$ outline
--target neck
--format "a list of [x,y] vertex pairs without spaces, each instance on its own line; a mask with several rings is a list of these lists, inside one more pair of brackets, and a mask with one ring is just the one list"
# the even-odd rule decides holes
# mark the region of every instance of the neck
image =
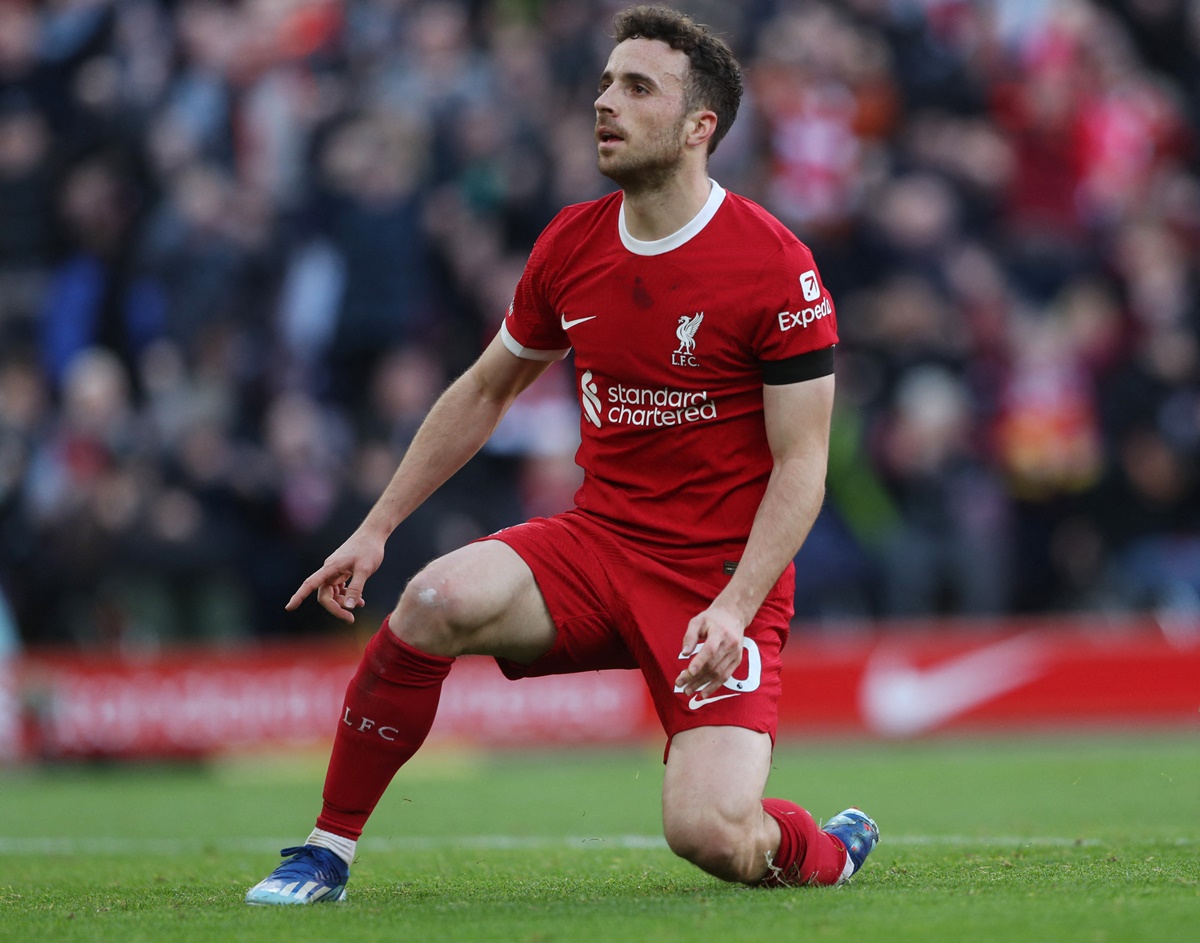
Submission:
[[711,189],[706,167],[701,167],[697,172],[676,174],[659,186],[642,190],[628,187],[623,188],[623,203],[626,227],[630,235],[639,240],[652,241],[666,237],[679,230],[694,218],[708,199]]

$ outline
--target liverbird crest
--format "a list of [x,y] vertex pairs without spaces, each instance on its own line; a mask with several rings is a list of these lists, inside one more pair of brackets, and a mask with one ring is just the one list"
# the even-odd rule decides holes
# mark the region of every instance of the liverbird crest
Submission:
[[699,312],[692,316],[683,315],[679,317],[679,323],[675,333],[681,345],[674,353],[679,354],[691,354],[695,347],[695,335],[704,317],[704,312]]

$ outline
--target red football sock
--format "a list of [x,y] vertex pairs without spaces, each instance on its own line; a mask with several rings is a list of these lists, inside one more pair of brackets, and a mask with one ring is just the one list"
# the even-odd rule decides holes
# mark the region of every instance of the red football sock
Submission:
[[422,745],[434,721],[443,683],[455,659],[421,652],[393,635],[385,618],[382,629],[369,641],[358,669],[348,687],[325,781],[322,810],[316,827],[357,841],[365,824],[396,772]]
[[781,832],[781,842],[768,874],[759,884],[764,887],[798,886],[807,884],[832,885],[838,883],[847,862],[847,853],[844,845],[835,837],[820,830],[810,813],[788,800],[768,798],[762,801],[764,810],[778,822]]

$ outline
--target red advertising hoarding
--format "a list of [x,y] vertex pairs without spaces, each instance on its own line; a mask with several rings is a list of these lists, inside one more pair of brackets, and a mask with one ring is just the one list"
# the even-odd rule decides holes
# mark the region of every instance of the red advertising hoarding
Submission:
[[[1071,726],[1200,725],[1200,633],[1166,632],[1150,619],[1098,624],[1062,620],[879,628],[825,634],[798,627],[786,649],[780,736],[830,735],[908,737],[942,732],[1020,731]],[[358,662],[358,651],[350,646],[276,646],[233,651],[181,650],[138,660],[44,653],[24,656],[0,680],[1,730],[10,731],[2,755],[66,757],[185,755],[328,743],[340,717],[343,691]],[[493,746],[622,742],[662,736],[638,672],[599,672],[509,682],[488,658],[460,658],[445,685],[433,737]]]

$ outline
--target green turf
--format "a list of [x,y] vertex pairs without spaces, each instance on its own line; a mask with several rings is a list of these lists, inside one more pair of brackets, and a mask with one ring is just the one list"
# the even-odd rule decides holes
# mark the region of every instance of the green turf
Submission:
[[1138,737],[1064,736],[1035,740],[926,741],[902,744],[789,744],[778,750],[770,793],[794,798],[825,817],[852,803],[862,805],[880,821],[884,841],[850,887],[770,893],[723,885],[673,858],[659,839],[660,750],[481,756],[441,749],[420,758],[397,779],[370,825],[345,905],[286,909],[245,907],[243,891],[275,865],[277,848],[307,834],[320,788],[323,758],[261,759],[188,768],[96,768],[0,773],[0,941],[186,941],[190,943],[353,941],[738,941],[1170,941],[1195,939],[1200,919],[1200,751],[1194,733]]

